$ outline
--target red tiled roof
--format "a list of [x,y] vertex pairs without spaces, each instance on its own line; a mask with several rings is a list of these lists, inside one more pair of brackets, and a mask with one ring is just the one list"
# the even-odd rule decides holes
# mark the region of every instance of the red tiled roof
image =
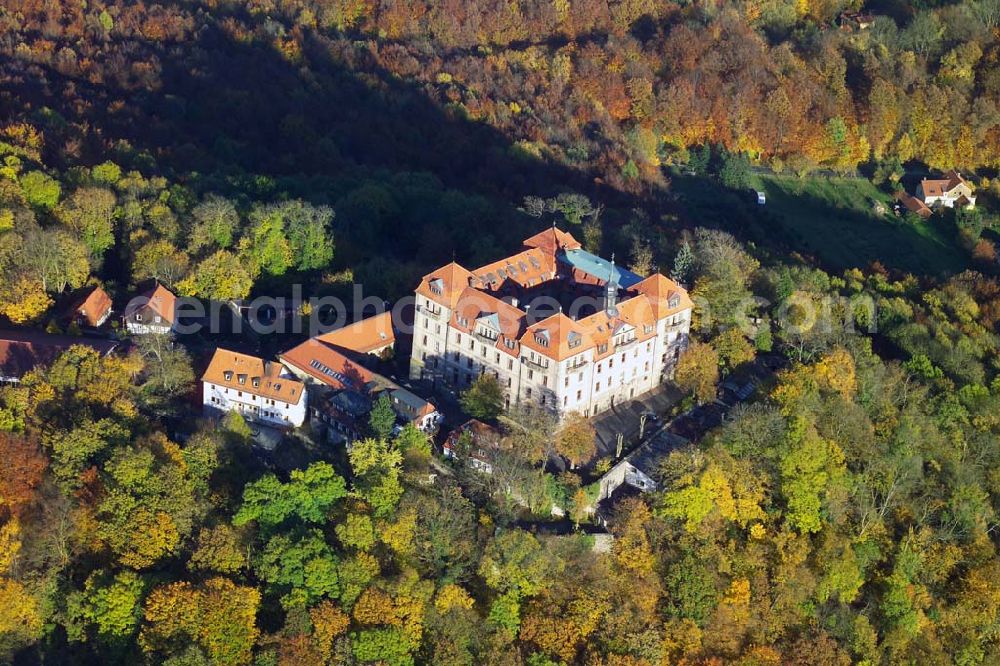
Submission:
[[363,393],[367,393],[367,385],[375,379],[376,375],[327,344],[313,338],[279,355],[281,361],[300,370],[324,384],[336,388],[349,388]]
[[[519,339],[523,345],[546,357],[560,361],[592,348],[598,348],[611,340],[625,325],[635,329],[637,339],[645,339],[655,335],[655,331],[646,332],[646,326],[655,326],[658,321],[666,317],[693,307],[693,303],[685,291],[668,279],[660,275],[654,275],[635,286],[640,293],[617,303],[615,315],[602,310],[575,321],[561,312],[531,326]],[[609,344],[607,349],[594,357],[599,358],[614,353],[614,346]],[[674,306],[670,307],[670,299],[675,296],[678,300]],[[579,341],[571,345],[571,339]]]
[[112,300],[105,290],[98,286],[95,286],[79,299],[74,306],[72,312],[82,316],[90,326],[96,327],[103,318],[111,311],[112,305]]
[[472,442],[477,448],[470,452],[470,456],[478,460],[486,461],[484,456],[479,455],[478,449],[485,447],[492,448],[499,448],[501,439],[500,432],[495,428],[476,419],[470,419],[450,432],[444,444],[445,450],[453,451],[457,448],[458,442],[463,433],[469,432]]
[[333,346],[363,354],[375,351],[395,343],[391,311],[387,311],[380,314],[366,318],[336,330],[317,336],[318,340]]
[[[526,326],[526,313],[486,292],[469,287],[461,293],[456,303],[450,326],[471,334],[479,318],[494,315],[500,334],[496,348],[516,357],[519,348],[517,341]],[[507,347],[505,340],[514,341],[513,347]]]
[[585,326],[575,322],[564,313],[559,312],[531,326],[521,337],[521,345],[553,360],[560,361],[577,354],[589,348],[592,344],[591,333]]
[[943,179],[922,179],[921,184],[922,189],[925,196],[942,197],[960,185],[968,185],[967,181],[963,178],[959,172],[952,170],[943,175]]
[[[647,297],[652,308],[652,312],[655,319],[661,319],[672,313],[693,307],[693,303],[687,292],[673,281],[658,273],[647,277],[632,288]],[[675,296],[679,297],[679,305],[670,308],[670,299]]]
[[471,272],[453,261],[447,265],[425,276],[417,288],[416,292],[421,295],[448,308],[453,309],[458,298],[462,291],[470,285],[470,278],[474,277]]
[[[521,345],[545,357],[561,360],[607,343],[623,325],[636,328],[636,337],[643,339],[655,334],[645,329],[670,315],[692,308],[693,304],[687,292],[676,283],[658,274],[632,284],[627,291],[630,297],[618,302],[616,314],[610,315],[603,310],[577,321],[560,312],[527,328],[527,313],[491,294],[487,289],[493,289],[510,280],[527,287],[555,278],[557,251],[576,250],[582,247],[572,236],[553,227],[524,241],[525,251],[470,272],[454,262],[424,277],[416,292],[452,310],[451,327],[470,334],[475,332],[477,321],[488,317],[500,334],[495,347],[516,356]],[[599,276],[574,268],[574,281],[579,284],[605,284]],[[601,355],[614,353],[611,344]]]
[[111,340],[94,338],[54,335],[32,330],[0,330],[0,377],[9,378],[19,378],[36,367],[49,365],[64,351],[75,345],[82,345],[94,349],[102,355],[108,354],[115,349],[118,343]]
[[555,255],[559,249],[579,249],[583,247],[573,236],[554,227],[552,227],[525,240],[523,244],[526,248],[538,248],[551,255]]
[[[517,337],[522,331],[526,314],[518,308],[488,293],[469,287],[462,292],[457,300],[452,320],[452,326],[471,332],[474,327],[476,320],[482,316],[496,314],[501,333],[509,337]],[[459,320],[466,320],[468,324],[464,324]]]
[[299,404],[305,391],[304,384],[297,379],[288,375],[286,370],[280,363],[266,361],[257,357],[219,348],[215,352],[209,365],[202,377],[202,381],[247,392],[262,397],[279,400],[292,404]]
[[532,287],[554,278],[556,271],[555,256],[539,248],[530,248],[519,253],[492,263],[472,271],[481,283],[476,285],[488,289],[497,289],[509,280],[523,287]]
[[176,296],[162,285],[157,282],[154,286],[131,300],[125,310],[124,315],[127,318],[147,308],[163,318],[164,322],[171,324],[175,323]]
[[932,215],[932,210],[922,201],[916,197],[905,192],[901,192],[896,195],[896,199],[905,207],[911,211],[926,219]]

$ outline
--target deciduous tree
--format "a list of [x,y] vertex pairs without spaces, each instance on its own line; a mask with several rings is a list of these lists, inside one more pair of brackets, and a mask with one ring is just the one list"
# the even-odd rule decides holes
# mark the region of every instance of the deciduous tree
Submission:
[[56,209],[56,214],[62,222],[75,231],[89,250],[93,261],[99,260],[105,251],[114,244],[114,218],[117,206],[117,198],[112,191],[103,187],[86,186],[76,190]]
[[212,578],[199,585],[184,582],[172,583],[154,589],[146,601],[144,608],[144,624],[140,637],[140,643],[147,654],[162,658],[182,654],[192,641],[212,663],[234,666],[251,663],[252,649],[259,633],[256,624],[256,614],[261,599],[257,589],[237,586],[226,578]]
[[710,344],[691,340],[689,347],[681,356],[677,364],[674,380],[683,390],[693,393],[698,402],[704,403],[714,400],[716,393],[716,385],[719,379],[719,363],[718,354]]
[[596,453],[596,432],[588,419],[578,414],[567,415],[564,422],[556,433],[555,446],[557,453],[567,459],[573,468],[592,459]]
[[490,421],[494,420],[503,410],[504,395],[495,376],[489,373],[484,373],[478,377],[469,388],[462,392],[460,399],[463,410],[474,418]]

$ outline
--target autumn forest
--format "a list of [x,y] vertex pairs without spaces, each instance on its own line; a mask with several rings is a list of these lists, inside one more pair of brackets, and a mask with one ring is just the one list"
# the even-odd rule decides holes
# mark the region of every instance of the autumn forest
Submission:
[[[480,384],[447,403],[456,415],[478,417],[500,433],[489,475],[466,464],[473,445],[445,460],[441,433],[397,426],[375,407],[351,448],[324,444],[306,427],[274,451],[263,451],[241,415],[201,419],[200,376],[215,348],[230,343],[275,355],[304,337],[132,336],[113,321],[101,333],[121,344],[111,355],[77,344],[0,386],[0,663],[213,665],[794,666],[1000,664],[1000,2],[996,0],[721,0],[713,2],[629,0],[0,0],[0,330],[83,336],[62,314],[79,290],[102,287],[118,305],[153,280],[180,295],[218,303],[291,293],[346,297],[355,285],[389,302],[411,293],[423,274],[452,260],[479,266],[508,255],[524,237],[555,225],[642,277],[658,271],[688,288],[696,304],[690,343],[673,376],[663,424],[708,406],[759,368],[750,390],[657,462],[656,487],[595,511],[599,482],[623,452],[598,453],[590,425],[570,434],[543,410],[509,407]],[[966,174],[977,205],[917,214],[893,204],[923,178],[953,170]],[[377,361],[385,374],[407,366],[399,351]]]

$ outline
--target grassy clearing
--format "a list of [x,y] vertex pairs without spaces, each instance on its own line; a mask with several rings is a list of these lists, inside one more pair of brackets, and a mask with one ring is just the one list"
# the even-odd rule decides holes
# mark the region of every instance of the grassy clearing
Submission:
[[[953,232],[938,216],[913,224],[896,217],[891,211],[892,198],[864,179],[816,176],[803,179],[788,176],[756,175],[754,181],[767,195],[765,218],[782,231],[787,241],[804,251],[815,255],[832,268],[841,269],[865,266],[876,260],[887,266],[918,274],[939,274],[961,271],[968,259],[956,245]],[[889,212],[880,216],[875,210],[875,202],[881,202]]]

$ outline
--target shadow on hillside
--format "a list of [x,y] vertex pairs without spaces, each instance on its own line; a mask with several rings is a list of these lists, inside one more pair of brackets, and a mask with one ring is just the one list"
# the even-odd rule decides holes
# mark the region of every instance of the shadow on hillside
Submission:
[[[167,46],[160,42],[133,40],[115,47],[136,61],[156,63],[149,87],[136,91],[74,79],[47,68],[42,76],[23,76],[14,95],[31,100],[35,108],[50,107],[67,119],[101,129],[81,139],[83,160],[99,161],[106,146],[124,140],[132,145],[132,164],[153,166],[202,192],[215,191],[248,201],[290,196],[335,206],[339,262],[344,266],[376,256],[426,267],[456,258],[474,263],[508,250],[539,224],[513,210],[525,195],[573,190],[587,194],[606,205],[628,209],[639,202],[628,195],[595,183],[594,176],[540,159],[486,124],[467,119],[461,106],[443,107],[419,86],[405,82],[379,66],[369,44],[308,33],[302,53],[281,53],[275,44],[236,40],[215,21],[210,21],[191,41]],[[126,66],[109,55],[105,68]],[[90,103],[77,105],[69,90]]]
[[922,275],[939,276],[959,272],[965,268],[967,260],[952,240],[952,229],[933,227],[945,223],[935,216],[922,230],[893,216],[891,212],[881,218],[855,209],[833,205],[826,199],[806,192],[768,191],[766,206],[758,206],[752,192],[738,192],[724,188],[708,177],[682,176],[671,181],[690,224],[722,229],[780,256],[796,253],[813,259],[816,265],[835,273],[854,267],[865,269],[877,261],[887,268]]
[[[877,262],[887,268],[920,275],[940,277],[959,272],[966,267],[967,259],[954,243],[954,231],[937,215],[920,228],[889,212],[882,216],[868,215],[851,208],[833,207],[825,199],[806,193],[782,193],[784,210],[768,210],[760,214],[770,228],[781,233],[785,249],[816,257],[819,264],[837,273],[849,268],[867,268]],[[787,209],[797,209],[802,213],[788,214]]]

